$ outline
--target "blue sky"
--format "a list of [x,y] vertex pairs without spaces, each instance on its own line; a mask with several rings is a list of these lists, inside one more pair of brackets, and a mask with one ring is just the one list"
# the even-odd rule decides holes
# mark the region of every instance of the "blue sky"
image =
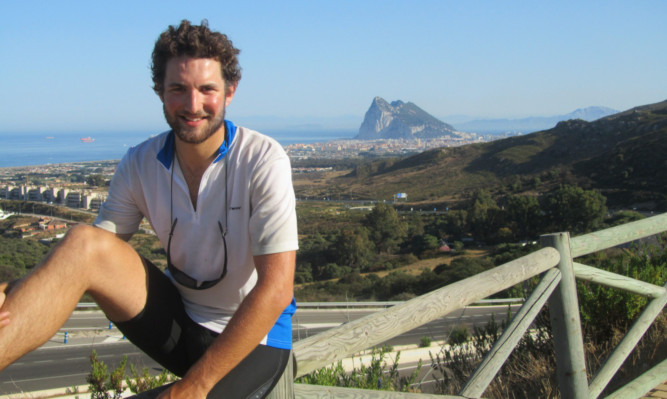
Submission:
[[600,105],[622,110],[667,99],[667,31],[664,27],[667,5],[666,1],[562,1],[558,2],[472,1],[220,1],[27,1],[2,1],[0,31],[0,131],[72,131],[159,130],[165,129],[160,102],[152,91],[149,69],[150,55],[156,37],[168,26],[186,18],[196,23],[206,18],[212,28],[226,33],[241,50],[242,79],[236,97],[228,109],[229,118],[254,129],[313,123],[326,127],[358,127],[374,96],[412,102],[447,123],[447,116],[504,117],[547,116],[567,113],[581,107]]

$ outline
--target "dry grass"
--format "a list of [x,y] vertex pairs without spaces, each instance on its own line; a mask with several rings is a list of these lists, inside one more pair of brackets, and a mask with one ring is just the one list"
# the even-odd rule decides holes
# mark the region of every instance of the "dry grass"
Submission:
[[[556,375],[556,366],[550,336],[536,339],[525,337],[507,361],[484,393],[482,397],[519,399],[528,398],[561,398]],[[667,357],[667,344],[664,338],[667,333],[667,317],[661,315],[653,324],[601,395],[605,397],[625,385]],[[448,355],[453,361],[446,362],[442,361],[437,367],[441,375],[441,379],[438,385],[442,394],[457,394],[481,360],[480,356],[472,351],[462,355]],[[595,373],[624,336],[622,331],[614,331],[612,339],[598,343],[587,341],[585,347],[589,382],[593,378]]]
[[[661,314],[652,325],[627,359],[621,368],[610,382],[606,390],[603,391],[601,397],[607,396],[650,369],[658,363],[667,358],[667,342],[664,338],[667,334],[667,316]],[[621,331],[615,330],[611,340],[594,345],[589,343],[586,344],[587,359],[586,359],[589,372],[589,380],[594,377],[595,372],[597,372],[610,353],[618,344],[625,334]]]
[[[453,260],[457,258],[456,256],[448,255],[442,255],[438,257],[420,260],[411,264],[395,268],[395,269],[376,272],[372,272],[381,278],[393,272],[398,271],[404,272],[411,275],[419,275],[423,270],[428,269],[433,270],[438,266],[444,264],[450,265]],[[466,250],[464,255],[461,256],[468,257],[477,258],[489,256],[489,250],[485,249],[473,249],[471,250]],[[363,276],[370,274],[366,272]]]

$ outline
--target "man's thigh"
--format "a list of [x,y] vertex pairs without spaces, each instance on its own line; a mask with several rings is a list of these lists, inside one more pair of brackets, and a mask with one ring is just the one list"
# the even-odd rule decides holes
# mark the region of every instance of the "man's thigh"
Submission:
[[185,312],[179,292],[166,275],[149,261],[144,260],[147,278],[147,297],[145,306],[139,314],[130,320],[122,322],[114,322],[121,332],[136,346],[168,370],[179,376],[183,376],[189,368],[204,352],[206,348],[212,341],[216,334],[205,329],[190,319]]

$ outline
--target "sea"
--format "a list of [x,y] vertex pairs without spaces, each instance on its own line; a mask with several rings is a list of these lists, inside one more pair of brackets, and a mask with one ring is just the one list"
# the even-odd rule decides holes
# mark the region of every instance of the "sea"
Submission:
[[[121,159],[129,148],[138,144],[151,137],[155,133],[123,131],[124,132],[76,133],[66,133],[32,132],[28,133],[0,132],[0,167],[16,167],[90,161],[113,160]],[[324,142],[341,139],[350,139],[359,132],[351,130],[316,130],[312,131],[296,130],[262,130],[263,133],[276,139],[281,145],[286,146],[291,144]],[[92,138],[91,142],[83,142],[82,138]]]

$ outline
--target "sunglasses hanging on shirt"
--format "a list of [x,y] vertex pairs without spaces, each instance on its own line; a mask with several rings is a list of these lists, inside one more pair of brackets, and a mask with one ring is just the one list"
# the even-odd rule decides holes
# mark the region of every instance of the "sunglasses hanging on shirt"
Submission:
[[[219,277],[213,280],[203,281],[200,282],[174,266],[171,260],[170,250],[172,238],[177,224],[178,219],[173,217],[173,184],[175,164],[175,159],[172,159],[171,181],[170,194],[170,211],[171,225],[167,248],[167,267],[172,277],[180,284],[188,288],[198,290],[203,290],[214,286],[224,278],[227,272],[227,246],[226,241],[228,212],[227,214],[227,168],[228,164],[227,159],[225,155],[225,163],[224,167],[225,171],[225,224],[224,228],[220,221],[217,222],[220,232],[224,249],[224,260],[222,273]],[[173,158],[175,158],[175,147],[174,152]]]

